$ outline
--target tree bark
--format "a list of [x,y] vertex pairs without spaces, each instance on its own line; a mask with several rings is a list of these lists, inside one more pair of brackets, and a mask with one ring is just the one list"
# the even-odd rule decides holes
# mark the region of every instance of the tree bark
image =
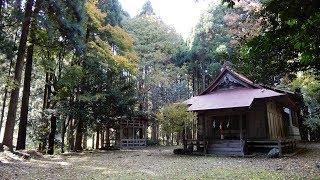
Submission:
[[156,136],[157,138],[157,128],[155,123],[156,122],[152,123],[151,139],[154,143],[157,139]]
[[[8,87],[6,84],[4,91],[3,101],[1,113],[0,126],[0,135],[1,133],[2,127],[4,116],[4,115],[6,104],[8,92]],[[13,63],[13,57],[10,58],[10,63],[8,73],[8,77],[12,76],[11,75]],[[18,31],[17,29],[15,37],[14,42],[16,42],[16,39],[18,35]],[[15,43],[12,49],[13,51],[16,47],[16,44]]]
[[16,149],[18,150],[21,149],[25,149],[26,135],[27,126],[28,116],[29,97],[30,95],[31,78],[32,68],[32,62],[33,54],[34,44],[32,44],[28,47],[27,52],[27,59],[25,71],[24,84],[22,101],[20,115],[19,129],[18,134],[17,145]]
[[20,116],[19,129],[18,134],[17,145],[16,149],[25,149],[26,137],[27,126],[28,116],[28,112],[29,102],[32,73],[33,56],[35,39],[35,32],[37,27],[36,19],[36,15],[39,13],[42,0],[38,0],[37,2],[36,0],[36,7],[34,10],[33,15],[33,19],[31,23],[30,32],[30,41],[31,43],[29,47],[28,45],[27,52],[26,64],[24,81],[23,94],[21,107]]
[[110,139],[109,128],[107,128],[106,131],[105,141],[106,143],[106,147],[109,147],[110,145]]
[[11,95],[9,106],[4,136],[3,141],[3,145],[7,146],[11,149],[13,149],[13,137],[14,129],[16,118],[16,114],[18,102],[19,94],[21,79],[23,68],[23,62],[25,54],[26,45],[28,33],[29,33],[30,23],[32,13],[32,9],[34,1],[35,0],[27,0],[25,10],[24,22],[23,23],[21,33],[19,46],[17,54],[17,58],[16,62],[14,78],[17,84],[17,87],[16,87],[12,90]]
[[49,145],[47,153],[51,155],[54,153],[54,142],[55,138],[56,126],[56,119],[57,119],[55,115],[53,114],[52,114],[50,119],[51,125],[49,137]]
[[83,133],[83,149],[87,149],[87,134],[86,129]]
[[8,92],[6,87],[5,87],[3,99],[2,109],[1,112],[0,127],[0,135],[1,133],[2,127],[4,115],[5,107],[6,106],[7,94]]
[[97,129],[96,142],[96,149],[99,149],[99,131],[100,131],[98,127]]
[[101,130],[101,148],[105,147],[104,146],[104,138],[105,140],[104,135],[104,130]]
[[79,118],[77,127],[76,132],[76,139],[75,144],[74,151],[81,151],[83,150],[82,146],[83,130],[83,121],[84,120],[80,119]]
[[61,147],[61,153],[64,153],[64,149],[65,141],[64,142],[66,129],[65,119],[63,117],[61,124],[61,142],[62,140],[61,144],[62,142]]
[[170,144],[170,134],[166,134],[166,146],[169,146]]
[[73,121],[75,121],[71,118],[69,123],[68,134],[68,147],[69,151],[73,150],[74,148],[74,130]]

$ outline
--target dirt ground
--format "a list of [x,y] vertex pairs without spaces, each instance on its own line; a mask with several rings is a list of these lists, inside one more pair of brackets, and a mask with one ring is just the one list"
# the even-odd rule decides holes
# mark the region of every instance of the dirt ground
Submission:
[[302,150],[295,156],[270,159],[263,155],[258,155],[251,157],[238,158],[234,157],[199,156],[181,155],[174,155],[173,152],[174,147],[149,147],[144,149],[136,150],[106,151],[91,151],[80,153],[70,153],[61,155],[49,156],[43,156],[29,150],[32,158],[26,159],[20,156],[15,155],[10,152],[0,152],[0,179],[320,179],[320,143],[314,143],[312,144],[302,145]]

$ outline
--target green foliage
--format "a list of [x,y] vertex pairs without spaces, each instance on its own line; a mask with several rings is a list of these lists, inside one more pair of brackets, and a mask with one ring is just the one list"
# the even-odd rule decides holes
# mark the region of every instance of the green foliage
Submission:
[[143,6],[139,13],[139,16],[144,15],[155,15],[155,14],[152,7],[150,0],[147,0]]
[[85,0],[68,1],[56,0],[45,1],[44,7],[48,7],[46,11],[47,15],[44,22],[50,38],[57,38],[53,36],[55,33],[54,31],[58,30],[62,37],[68,39],[75,49],[77,54],[83,53],[85,49],[84,43],[84,39],[83,39],[85,32],[84,26],[86,21],[84,8]]
[[75,65],[74,66],[66,67],[62,74],[62,75],[58,82],[58,88],[59,90],[58,95],[58,99],[63,99],[70,96],[73,93],[75,93],[76,89],[84,76],[83,67]]
[[302,94],[303,94],[305,102],[308,107],[309,114],[306,118],[305,124],[313,131],[320,131],[320,113],[319,115],[320,109],[320,84],[318,80],[316,80],[312,73],[313,72],[306,72],[304,73],[299,73],[297,78],[290,83],[289,85],[291,89],[295,90],[300,89]]
[[108,18],[105,18],[105,24],[109,24],[113,26],[120,26],[123,18],[124,13],[120,4],[118,0],[99,0],[97,6],[103,12],[107,14]]
[[[311,0],[303,1],[295,0],[291,1],[271,0],[264,4],[264,6],[260,16],[262,20],[262,30],[259,35],[248,41],[244,47],[243,51],[243,55],[247,60],[247,64],[252,64],[258,68],[254,74],[264,74],[267,76],[259,78],[271,84],[273,83],[272,78],[278,80],[286,74],[294,73],[301,70],[313,69],[315,73],[319,73],[319,35],[319,25],[320,20],[319,9],[319,4],[316,2]],[[272,79],[264,79],[269,76]]]
[[231,40],[230,34],[228,32],[225,28],[226,24],[224,20],[224,16],[231,10],[222,5],[218,6],[211,6],[206,12],[201,15],[200,21],[197,25],[189,40],[189,44],[191,51],[193,61],[199,60],[197,61],[217,62],[221,62],[225,55],[229,54],[231,50],[230,40]]
[[177,103],[175,104],[171,104],[166,106],[161,109],[159,113],[156,114],[156,118],[159,122],[163,131],[168,134],[182,132],[185,128],[190,126],[195,119],[197,118],[195,113],[191,112],[188,111],[188,106],[185,104],[181,103]]
[[134,39],[135,50],[138,56],[138,66],[139,72],[137,77],[138,84],[139,110],[152,115],[155,112],[160,109],[163,105],[171,102],[175,102],[181,99],[185,99],[189,96],[187,84],[187,71],[186,66],[176,67],[176,62],[180,60],[177,54],[186,50],[186,47],[181,36],[177,34],[173,28],[167,25],[160,19],[153,14],[152,8],[148,1],[144,8],[146,12],[139,15],[131,19],[125,19],[123,23],[124,28]]

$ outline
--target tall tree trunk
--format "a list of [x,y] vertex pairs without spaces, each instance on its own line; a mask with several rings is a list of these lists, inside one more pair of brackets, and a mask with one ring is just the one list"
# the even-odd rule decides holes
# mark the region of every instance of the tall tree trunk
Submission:
[[3,141],[3,145],[7,146],[11,149],[13,149],[13,137],[14,129],[16,118],[16,114],[18,102],[19,94],[21,79],[23,68],[23,61],[24,59],[26,46],[27,38],[29,32],[29,28],[32,12],[32,8],[34,1],[35,0],[27,0],[25,8],[25,12],[24,21],[22,27],[19,46],[17,54],[17,58],[16,62],[14,78],[17,84],[17,86],[12,90],[11,95],[9,106],[4,136]]
[[181,133],[179,131],[176,136],[176,144],[179,145],[180,145]]
[[173,132],[171,132],[170,135],[170,145],[173,146],[174,141]]
[[68,150],[70,151],[74,149],[74,127],[73,123],[74,119],[73,121],[72,117],[69,123],[68,134]]
[[107,128],[106,131],[105,141],[106,143],[106,147],[109,147],[110,145],[110,139],[109,128]]
[[83,130],[83,120],[81,119],[79,119],[77,124],[76,135],[76,139],[75,144],[74,151],[79,151],[83,150],[82,146]]
[[157,128],[155,123],[156,122],[152,123],[152,127],[151,131],[152,129],[151,134],[151,139],[154,143],[157,139]]
[[[18,150],[21,149],[25,149],[26,135],[27,126],[28,114],[29,100],[30,92],[31,80],[32,66],[32,62],[34,45],[33,43],[28,47],[27,52],[27,56],[25,72],[24,83],[23,94],[21,107],[20,116],[19,129],[18,134],[17,145],[16,149]],[[34,34],[32,31],[31,34]]]
[[99,149],[99,131],[100,131],[98,127],[96,133],[97,133],[96,138],[96,149]]
[[2,127],[4,115],[5,108],[6,104],[7,96],[8,90],[7,92],[7,87],[5,87],[3,99],[2,109],[1,112],[0,127],[0,135],[1,133]]
[[57,119],[55,115],[53,114],[52,113],[50,120],[51,125],[49,137],[49,142],[48,149],[47,153],[51,155],[54,153],[54,142],[55,138],[56,126],[56,119]]
[[168,132],[166,135],[166,146],[169,146],[170,144],[170,134]]
[[87,136],[88,138],[87,133],[85,129],[85,132],[83,134],[83,149],[87,149]]
[[61,153],[64,153],[65,137],[66,127],[65,120],[66,119],[62,118],[61,127],[61,142],[62,140],[61,145]]
[[[1,111],[0,126],[0,135],[1,133],[2,127],[4,116],[4,115],[6,104],[8,92],[8,87],[6,84],[4,91],[3,101],[1,102],[3,102]],[[8,71],[8,77],[12,76],[11,75],[13,63],[13,59],[14,57],[13,55],[10,59],[10,63]],[[17,42],[16,41],[16,39],[18,35],[18,29],[15,34],[15,37],[14,42]],[[14,54],[14,49],[16,49],[16,43],[15,43],[14,44],[12,50]]]
[[[43,105],[42,110],[44,114],[44,111],[50,107],[50,103],[49,100],[51,92],[51,89],[49,83],[50,85],[50,75],[47,71],[45,81],[46,81],[43,100]],[[45,151],[47,144],[47,135],[45,134],[46,135],[42,135],[41,141],[40,139],[42,145],[41,148],[41,152],[45,152]],[[49,126],[49,124],[50,123],[45,123],[48,124],[47,126]]]
[[32,73],[33,56],[35,39],[35,32],[37,27],[36,18],[37,14],[39,13],[42,0],[37,0],[36,3],[36,8],[34,9],[33,16],[33,20],[31,21],[30,34],[30,40],[31,44],[29,45],[27,49],[27,53],[26,64],[24,81],[23,94],[21,107],[20,116],[19,129],[18,134],[17,145],[16,149],[25,149],[26,137],[27,126],[28,116],[28,112],[29,102]]
[[101,134],[100,132],[101,136],[101,148],[105,147],[104,146],[104,130],[101,130]]

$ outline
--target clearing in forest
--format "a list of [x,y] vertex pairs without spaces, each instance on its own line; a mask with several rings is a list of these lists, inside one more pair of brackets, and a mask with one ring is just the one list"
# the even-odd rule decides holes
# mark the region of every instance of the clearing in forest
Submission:
[[26,160],[8,152],[0,152],[0,179],[213,179],[211,178],[219,179],[223,178],[230,179],[304,179],[320,179],[320,144],[308,144],[303,146],[302,152],[294,156],[270,159],[263,155],[258,155],[254,157],[237,158],[233,157],[198,156],[176,155],[172,153],[174,147],[149,147],[144,149],[136,150],[106,151],[98,151],[49,156],[31,155],[32,159]]

